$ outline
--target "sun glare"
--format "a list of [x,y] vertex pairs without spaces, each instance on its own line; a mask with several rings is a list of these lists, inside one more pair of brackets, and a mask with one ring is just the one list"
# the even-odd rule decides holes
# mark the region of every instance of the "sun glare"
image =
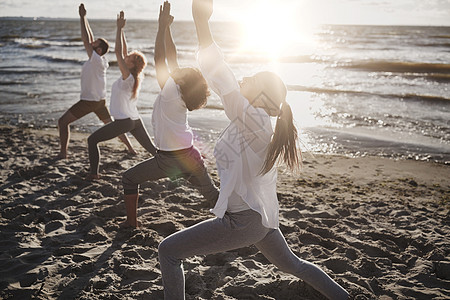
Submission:
[[308,38],[307,32],[301,29],[300,21],[296,15],[298,11],[297,1],[278,1],[262,0],[251,6],[241,9],[242,14],[239,18],[239,22],[242,24],[244,37],[241,46],[243,51],[254,51],[261,52],[273,59],[277,59],[286,48],[292,43],[301,42]]

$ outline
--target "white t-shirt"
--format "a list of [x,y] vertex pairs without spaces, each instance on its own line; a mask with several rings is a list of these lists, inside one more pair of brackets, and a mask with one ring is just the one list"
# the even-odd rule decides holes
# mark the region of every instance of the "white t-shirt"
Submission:
[[154,133],[154,140],[158,149],[165,151],[172,151],[184,149],[191,147],[193,144],[193,133],[188,124],[187,109],[184,101],[182,100],[179,88],[172,77],[169,77],[160,93],[155,101],[153,109],[152,122]]
[[129,118],[133,120],[136,120],[140,118],[137,108],[137,97],[131,100],[133,87],[135,80],[131,73],[127,79],[123,80],[121,75],[113,84],[111,90],[110,109],[110,113],[114,118],[116,120],[126,119]]
[[208,47],[198,51],[198,59],[200,68],[211,89],[219,95],[222,101],[226,115],[231,121],[227,128],[222,132],[215,146],[214,154],[220,179],[220,194],[215,206],[211,211],[221,219],[227,211],[233,212],[250,208],[258,212],[262,217],[262,224],[269,228],[277,228],[279,224],[279,206],[276,191],[277,171],[275,167],[265,174],[260,175],[266,156],[273,132],[270,116],[261,108],[254,108],[245,97],[241,95],[239,85],[228,65],[224,62],[223,55],[215,43]]
[[106,71],[109,66],[108,62],[105,56],[99,56],[94,50],[90,58],[90,59],[83,64],[81,74],[81,88],[80,99],[90,101],[99,101],[106,98]]

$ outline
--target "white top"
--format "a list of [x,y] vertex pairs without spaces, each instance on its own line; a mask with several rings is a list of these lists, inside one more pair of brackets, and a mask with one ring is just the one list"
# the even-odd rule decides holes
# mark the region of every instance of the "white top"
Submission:
[[152,118],[152,122],[154,134],[154,140],[158,149],[165,151],[172,151],[184,149],[191,147],[193,144],[193,133],[188,124],[187,109],[184,101],[182,100],[180,91],[178,86],[175,82],[172,77],[169,77],[154,103]]
[[133,120],[136,120],[140,118],[137,108],[137,97],[131,100],[133,87],[135,80],[131,73],[127,79],[123,80],[121,75],[113,84],[111,90],[110,109],[110,113],[114,118],[116,120],[126,119],[129,118]]
[[245,209],[246,205],[261,214],[263,226],[270,228],[278,228],[279,222],[278,217],[279,209],[276,191],[277,172],[275,167],[264,175],[260,175],[273,132],[270,117],[263,109],[253,107],[245,97],[240,94],[240,89],[232,71],[224,61],[222,53],[215,43],[208,47],[198,51],[198,61],[202,72],[211,88],[220,96],[227,116],[231,122],[220,136],[215,147],[214,154],[220,179],[220,192],[218,200],[212,212],[221,219],[226,211],[238,207]]
[[99,101],[106,98],[106,71],[109,66],[107,59],[103,56],[99,56],[95,51],[93,51],[90,59],[84,63],[82,68],[81,75],[81,90],[80,99],[90,101]]

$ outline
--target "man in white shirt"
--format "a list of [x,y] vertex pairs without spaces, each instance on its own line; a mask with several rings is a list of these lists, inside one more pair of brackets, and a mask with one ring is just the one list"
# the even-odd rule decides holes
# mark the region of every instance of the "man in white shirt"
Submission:
[[[58,120],[58,124],[60,139],[60,151],[57,158],[62,159],[67,158],[68,143],[70,136],[70,131],[69,124],[92,112],[96,114],[100,120],[106,124],[112,122],[111,116],[106,106],[106,71],[109,66],[108,62],[105,56],[109,49],[109,44],[105,39],[101,38],[95,39],[86,16],[86,10],[83,4],[80,4],[79,10],[81,29],[81,35],[84,45],[89,58],[83,65],[81,73],[81,87],[80,100],[75,104]],[[125,136],[118,136],[127,147],[130,153],[135,154],[133,147]]]

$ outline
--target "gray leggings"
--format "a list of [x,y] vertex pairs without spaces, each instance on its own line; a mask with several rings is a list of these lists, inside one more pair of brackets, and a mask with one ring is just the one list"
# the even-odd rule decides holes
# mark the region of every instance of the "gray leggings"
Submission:
[[236,213],[226,213],[223,218],[215,218],[207,220],[173,234],[163,240],[159,246],[159,259],[163,282],[165,299],[177,300],[185,298],[185,286],[182,259],[196,255],[203,255],[212,254],[249,246],[254,244],[263,255],[280,270],[298,277],[330,299],[348,299],[348,293],[316,265],[299,258],[290,250],[282,234],[279,229],[270,229],[263,226],[261,222],[261,216],[253,210],[248,210]]
[[97,130],[88,137],[88,147],[90,166],[90,174],[99,174],[99,168],[100,152],[98,147],[98,143],[112,139],[122,134],[129,132],[133,135],[143,148],[154,155],[156,152],[156,148],[151,140],[151,139],[141,120],[142,119],[133,120],[129,118],[126,119],[116,120],[103,126]]

